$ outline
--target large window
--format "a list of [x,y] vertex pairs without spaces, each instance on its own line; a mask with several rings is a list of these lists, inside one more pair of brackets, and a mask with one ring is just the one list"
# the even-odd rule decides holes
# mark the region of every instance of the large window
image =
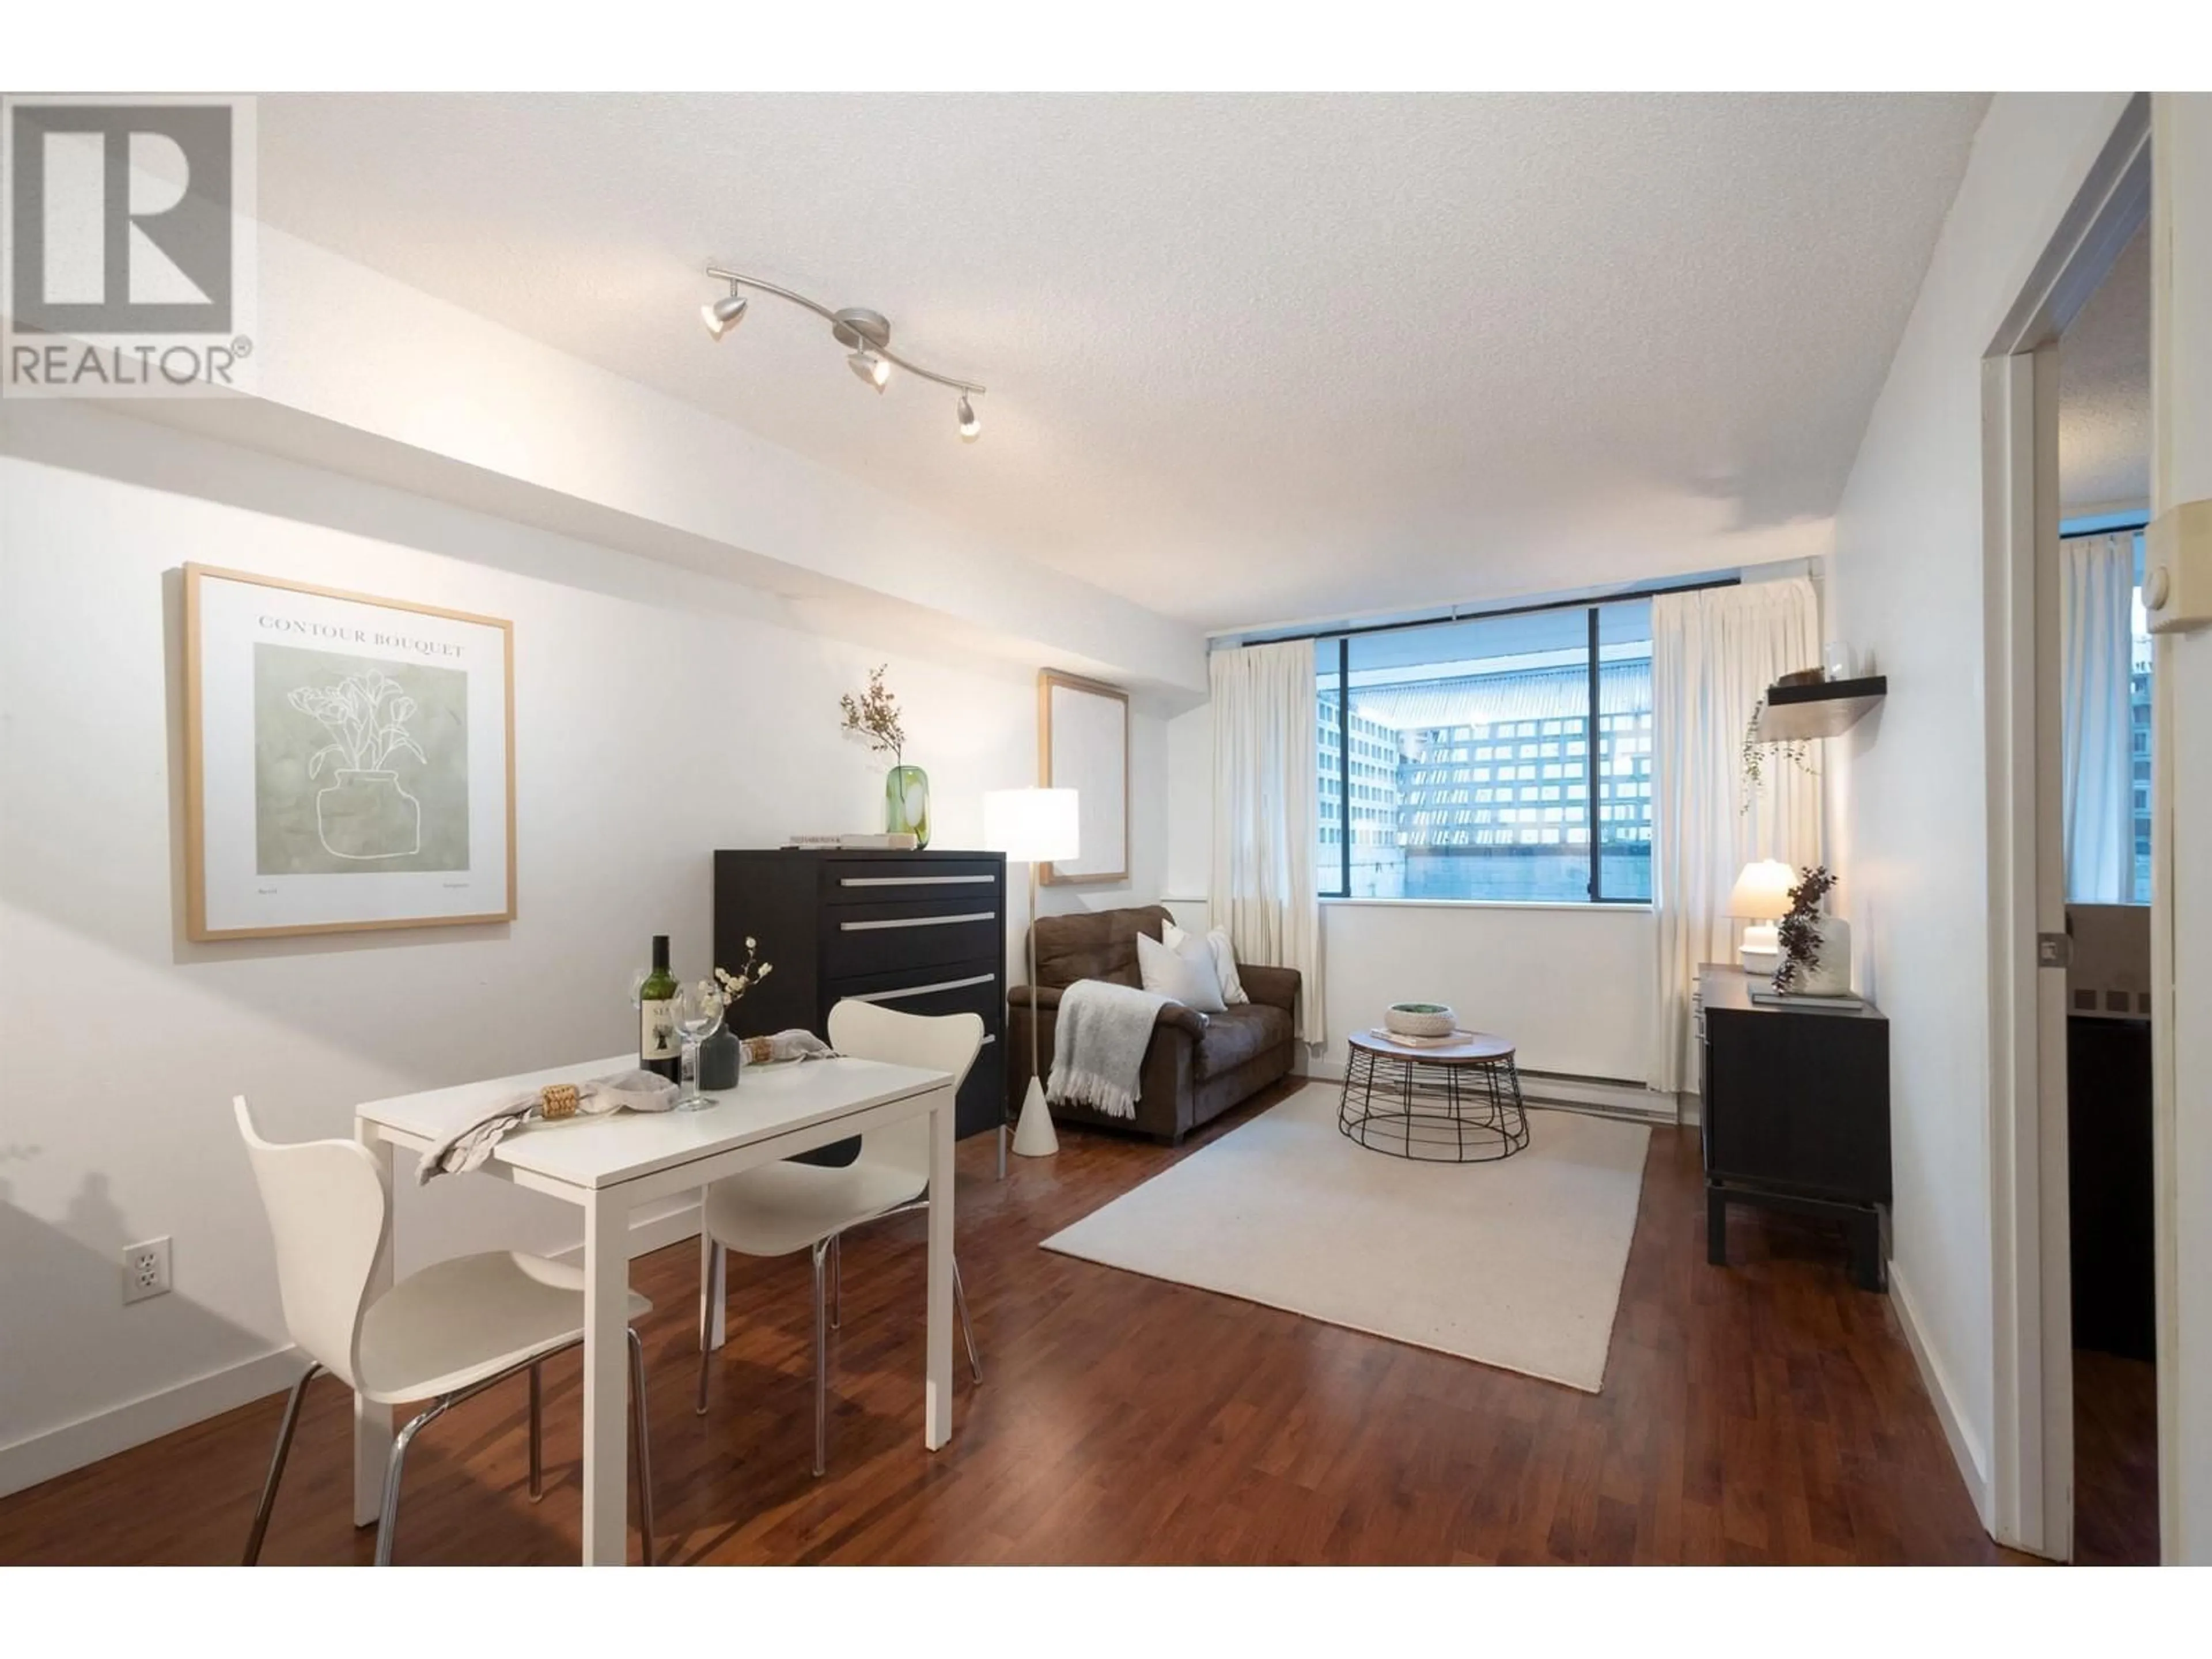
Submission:
[[1650,896],[1652,763],[1650,606],[1644,599],[1325,637],[1316,641],[1320,820],[1317,872],[1322,896],[1553,902],[1648,902]]

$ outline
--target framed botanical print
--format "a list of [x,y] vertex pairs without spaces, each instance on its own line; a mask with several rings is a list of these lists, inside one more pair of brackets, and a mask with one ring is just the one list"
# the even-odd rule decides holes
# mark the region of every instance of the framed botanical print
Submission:
[[1079,859],[1049,862],[1040,867],[1039,880],[1048,886],[1126,881],[1128,876],[1128,696],[1118,687],[1047,669],[1039,673],[1040,784],[1047,787],[1073,789],[1078,797]]
[[515,915],[512,623],[502,620],[190,564],[185,569],[187,922],[191,938],[204,940],[500,921]]

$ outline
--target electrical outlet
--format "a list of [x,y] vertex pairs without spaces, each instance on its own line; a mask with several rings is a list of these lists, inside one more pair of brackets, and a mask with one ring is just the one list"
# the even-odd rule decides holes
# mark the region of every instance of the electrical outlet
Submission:
[[171,1238],[167,1236],[126,1247],[122,1254],[123,1300],[127,1304],[167,1293],[171,1289]]

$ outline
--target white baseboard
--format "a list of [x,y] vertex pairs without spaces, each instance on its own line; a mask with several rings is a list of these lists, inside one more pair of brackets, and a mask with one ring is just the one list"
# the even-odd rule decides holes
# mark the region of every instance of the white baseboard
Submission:
[[1672,1124],[1680,1121],[1677,1097],[1653,1092],[1640,1083],[1524,1070],[1521,1073],[1524,1097],[1531,1103],[1564,1107],[1652,1122]]
[[[1528,1104],[1567,1109],[1650,1123],[1671,1125],[1686,1121],[1680,1115],[1680,1104],[1696,1097],[1656,1095],[1639,1083],[1524,1070],[1520,1073],[1524,1098]],[[1342,1084],[1344,1068],[1322,1062],[1312,1066],[1304,1074],[1310,1081]]]
[[[296,1349],[288,1345],[0,1447],[0,1498],[12,1494],[293,1386],[303,1364]],[[632,1259],[696,1235],[699,1224],[696,1201],[686,1200],[675,1209],[633,1219],[628,1253]],[[553,1254],[556,1260],[576,1260],[581,1255],[581,1243]]]
[[1916,1304],[1897,1261],[1888,1262],[1890,1298],[1925,1389],[1934,1405],[1951,1452],[1984,1531],[1991,1530],[1991,1489],[1985,1455],[1960,1405],[1955,1387],[1936,1358],[1924,1336]]
[[0,1449],[0,1497],[14,1493],[293,1386],[303,1366],[296,1350],[289,1345],[19,1440]]

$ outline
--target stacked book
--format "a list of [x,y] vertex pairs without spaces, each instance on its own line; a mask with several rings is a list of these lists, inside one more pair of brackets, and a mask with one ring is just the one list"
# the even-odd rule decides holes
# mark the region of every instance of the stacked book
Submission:
[[816,850],[865,850],[912,851],[917,849],[917,837],[913,832],[879,832],[872,833],[794,834],[787,836],[784,844],[787,848]]
[[1750,1000],[1757,1006],[1820,1012],[1863,1012],[1868,1006],[1863,998],[1850,994],[1814,994],[1776,992],[1769,985],[1754,985],[1747,988]]
[[1468,1033],[1457,1031],[1434,1036],[1416,1036],[1395,1032],[1383,1027],[1370,1028],[1370,1035],[1387,1042],[1406,1048],[1419,1048],[1452,1046],[1467,1041]]

